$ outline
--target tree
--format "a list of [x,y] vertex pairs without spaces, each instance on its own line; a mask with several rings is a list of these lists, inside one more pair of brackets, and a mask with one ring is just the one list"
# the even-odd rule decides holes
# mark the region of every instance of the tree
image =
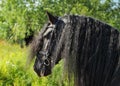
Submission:
[[39,0],[1,0],[0,6],[1,10],[0,8],[1,15],[0,13],[0,31],[3,33],[0,33],[0,38],[7,39],[8,41],[8,39],[14,42],[21,41],[27,36],[31,35],[31,31],[35,33],[40,31],[41,27],[43,26],[47,19],[45,12],[46,10],[50,12],[55,15],[59,16],[63,16],[65,14],[76,14],[81,15],[90,16],[105,22],[117,28],[120,28],[119,21],[120,23],[120,1],[117,3],[116,3],[112,0],[105,0],[104,2],[100,0],[43,0],[45,1]]

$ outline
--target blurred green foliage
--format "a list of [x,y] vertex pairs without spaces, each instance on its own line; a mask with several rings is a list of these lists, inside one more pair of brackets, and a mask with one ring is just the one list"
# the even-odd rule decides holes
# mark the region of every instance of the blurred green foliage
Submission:
[[55,15],[59,16],[63,16],[65,14],[75,14],[89,16],[96,18],[109,24],[114,27],[119,28],[120,28],[120,23],[119,25],[120,19],[120,2],[119,0],[116,4],[114,1],[115,0],[0,0],[0,38],[9,40],[13,42],[16,42],[23,39],[25,36],[25,34],[30,35],[30,30],[34,31],[35,33],[40,31],[40,30],[43,25],[47,20],[47,17],[45,12],[46,10],[50,12]]
[[[27,56],[28,49],[26,48],[22,48],[22,49],[18,46],[20,45],[14,44],[15,45],[8,44],[8,43],[4,41],[0,41],[0,53],[1,51],[0,56],[0,86],[68,86],[66,80],[64,79],[65,77],[63,75],[63,61],[60,61],[58,65],[56,65],[53,69],[53,73],[50,75],[46,77],[39,78],[35,72],[34,73],[33,66],[33,62],[30,66],[29,64],[30,68],[27,68],[26,65],[26,59],[25,59]],[[63,82],[61,81],[64,80]]]
[[[120,23],[119,25],[120,19],[120,0],[116,3],[112,0],[0,0],[0,39],[2,39],[16,43],[17,42],[21,40],[25,37],[25,34],[30,35],[30,30],[34,31],[35,33],[39,32],[42,27],[47,20],[46,11],[50,11],[53,15],[62,16],[65,14],[76,14],[81,15],[90,16],[105,22],[116,28],[120,29]],[[63,69],[64,71],[63,65],[63,61],[61,61],[58,65],[57,64],[53,70],[53,74],[47,77],[39,78],[33,70],[32,64],[28,70],[25,67],[26,60],[25,59],[27,56],[27,48],[22,48],[22,49],[16,44],[12,45],[7,43],[8,42],[0,41],[0,86],[68,86],[67,80],[63,74]]]

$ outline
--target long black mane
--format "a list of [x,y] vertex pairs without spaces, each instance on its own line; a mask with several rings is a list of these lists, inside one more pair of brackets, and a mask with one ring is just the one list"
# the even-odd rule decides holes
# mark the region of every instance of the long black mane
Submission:
[[[81,16],[75,15],[67,15],[61,18],[60,17],[60,21],[64,21],[62,22],[57,23],[56,30],[56,36],[55,34],[52,40],[53,40],[53,49],[52,47],[50,54],[51,52],[50,58],[54,60],[54,64],[56,64],[61,58],[62,56],[65,60],[65,69],[67,70],[68,76],[69,79],[72,80],[74,79],[74,86],[118,86],[120,85],[119,81],[118,83],[120,76],[119,72],[120,70],[119,64],[120,52],[120,36],[119,31],[108,25],[102,22],[97,20],[90,17]],[[46,28],[49,24],[49,23],[45,25],[45,26],[40,33],[32,43],[31,46],[30,58],[34,57],[41,49],[44,43],[43,42],[43,34],[45,33],[46,29]]]

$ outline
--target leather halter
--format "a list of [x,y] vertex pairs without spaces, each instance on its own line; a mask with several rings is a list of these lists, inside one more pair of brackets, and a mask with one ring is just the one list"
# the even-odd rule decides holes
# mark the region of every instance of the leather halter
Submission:
[[[50,40],[47,46],[47,49],[41,51],[40,50],[38,54],[43,56],[41,57],[43,58],[44,56],[44,59],[42,59],[42,63],[40,63],[44,66],[43,67],[51,65],[50,64],[50,58],[49,57],[51,48],[50,44],[52,43],[52,38],[56,28],[60,20],[58,18],[58,20],[55,24],[55,25],[48,26],[48,28],[52,28],[52,33],[51,31],[50,36],[49,40]],[[38,60],[40,59],[38,58],[37,56]]]

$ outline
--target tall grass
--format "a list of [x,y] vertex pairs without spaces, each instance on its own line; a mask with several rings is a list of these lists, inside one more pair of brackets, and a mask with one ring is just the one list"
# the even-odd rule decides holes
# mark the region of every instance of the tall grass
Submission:
[[52,75],[50,75],[47,77],[45,77],[39,78],[33,70],[33,62],[29,69],[27,69],[25,68],[27,53],[28,48],[24,47],[26,48],[20,48],[19,45],[15,44],[10,44],[4,41],[0,41],[0,86],[67,86],[66,81],[62,82],[63,79],[61,78],[63,75],[62,68],[63,70],[63,61],[60,61],[60,64],[56,65],[56,66],[53,70],[53,71]]

